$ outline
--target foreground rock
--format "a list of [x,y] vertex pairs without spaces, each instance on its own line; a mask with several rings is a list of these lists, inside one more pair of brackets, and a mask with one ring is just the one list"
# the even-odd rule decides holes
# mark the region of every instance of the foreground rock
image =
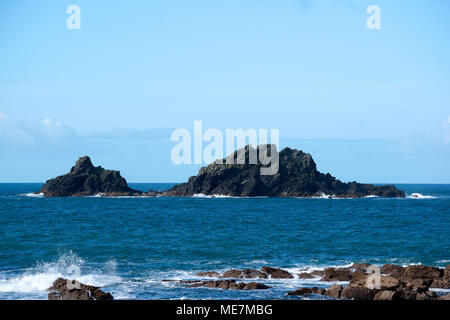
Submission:
[[379,286],[374,286],[370,279],[371,275],[366,273],[368,265],[354,265],[349,268],[327,268],[322,273],[321,281],[350,281],[346,287],[337,284],[333,285],[322,293],[317,290],[309,288],[300,288],[294,291],[287,293],[287,295],[301,295],[313,293],[319,293],[337,299],[373,300],[447,300],[450,296],[443,296],[439,297],[435,292],[430,290],[430,288],[446,288],[450,286],[450,265],[443,269],[435,267],[417,265],[405,267],[388,264],[383,266],[381,270]]
[[270,288],[270,287],[264,284],[255,282],[245,283],[243,282],[237,283],[236,280],[216,280],[214,281],[181,281],[184,283],[190,284],[190,287],[200,287],[217,288],[231,290],[262,290]]
[[276,279],[290,279],[295,277],[287,271],[282,269],[265,266],[261,268],[261,271],[253,269],[242,269],[244,270],[231,269],[225,272],[221,275],[220,273],[214,271],[202,272],[197,273],[197,276],[219,278],[249,279],[257,279],[255,278],[265,279],[269,278]]
[[58,278],[49,289],[51,292],[48,293],[48,300],[113,300],[113,296],[109,293],[103,292],[100,288],[83,284],[79,284],[79,289],[69,289],[67,285],[68,279]]
[[[329,174],[323,174],[316,169],[316,165],[310,154],[297,150],[286,148],[279,152],[279,169],[275,175],[261,175],[261,168],[266,167],[259,162],[250,165],[249,152],[260,155],[266,153],[265,149],[269,150],[269,154],[278,152],[274,145],[262,145],[255,149],[249,146],[235,152],[225,159],[220,164],[216,162],[200,169],[197,175],[189,178],[188,182],[178,185],[160,194],[164,196],[192,196],[196,194],[238,196],[242,197],[253,196],[288,197],[320,197],[324,196],[344,198],[359,198],[368,196],[391,197],[405,197],[405,192],[397,189],[393,185],[377,186],[370,184],[361,184],[356,182],[344,183]],[[226,164],[228,159],[239,159],[245,159],[245,164]]]
[[268,274],[258,271],[259,270],[248,269],[240,270],[232,269],[227,271],[220,277],[225,278],[268,278]]
[[136,196],[143,195],[142,192],[129,188],[125,179],[121,176],[119,171],[110,170],[106,170],[99,166],[94,167],[89,157],[85,156],[78,159],[74,167],[72,167],[69,173],[49,180],[43,185],[40,191],[45,197],[62,197],[85,196],[90,196],[100,194],[107,196]]
[[324,295],[326,292],[326,290],[322,288],[320,289],[316,287],[312,287],[314,288],[301,288],[294,291],[290,292],[287,293],[287,296],[291,296],[300,295],[298,296],[304,295],[315,294]]
[[309,279],[313,278],[328,282],[345,282],[349,285],[333,284],[327,289],[314,287],[310,288],[301,288],[288,292],[286,296],[321,295],[335,299],[370,300],[446,300],[450,299],[450,295],[440,296],[429,288],[447,288],[450,284],[450,264],[445,269],[428,266],[416,265],[405,267],[389,264],[380,267],[379,287],[369,280],[373,277],[368,271],[371,265],[366,263],[355,263],[349,267],[335,268],[331,267],[323,270],[315,270],[309,273],[303,272],[296,276],[283,269],[265,266],[261,270],[249,269],[230,269],[222,274],[214,271],[200,272],[197,276],[220,278],[227,280],[198,280],[180,281],[192,287],[205,287],[235,290],[254,290],[271,288],[262,283],[253,282],[249,283],[238,282],[234,279],[249,279],[253,278],[266,279]]

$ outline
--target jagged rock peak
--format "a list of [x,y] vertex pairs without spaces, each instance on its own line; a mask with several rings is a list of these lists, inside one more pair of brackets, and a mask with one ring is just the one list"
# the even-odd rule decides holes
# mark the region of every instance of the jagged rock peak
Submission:
[[94,168],[94,167],[89,156],[82,156],[84,157],[80,157],[76,162],[75,166],[72,167],[70,171],[70,174],[74,175],[84,173],[86,173],[89,169]]
[[[266,167],[259,161],[255,164],[250,164],[248,155],[256,150],[252,147],[247,145],[245,148],[235,151],[228,157],[200,169],[197,175],[190,177],[187,182],[175,186],[161,194],[168,196],[191,196],[196,194],[238,196],[244,197],[253,196],[286,197],[323,197],[358,198],[370,196],[389,197],[405,197],[405,192],[397,189],[393,185],[377,186],[371,184],[349,183],[342,182],[329,174],[324,174],[318,171],[311,155],[300,150],[285,148],[275,157],[270,160],[277,162],[277,169],[271,175],[263,175],[260,169]],[[268,151],[267,155],[272,157],[276,151],[272,145],[258,145],[258,160],[260,160],[261,152]],[[225,161],[228,159],[245,159],[245,162]]]
[[113,170],[106,170],[100,166],[96,167],[93,165],[91,159],[87,156],[77,159],[75,166],[72,167],[69,173],[49,180],[43,185],[40,191],[45,197],[63,197],[100,195],[111,196],[139,196],[144,194],[142,192],[129,188],[125,179],[121,176],[119,171]]

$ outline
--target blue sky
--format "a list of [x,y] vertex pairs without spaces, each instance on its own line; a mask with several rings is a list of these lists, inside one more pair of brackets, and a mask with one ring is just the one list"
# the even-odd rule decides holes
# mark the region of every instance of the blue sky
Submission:
[[[175,143],[170,141],[171,130],[177,128],[192,129],[194,120],[202,120],[205,128],[280,128],[280,144],[301,149],[312,154],[320,170],[331,173],[344,181],[450,183],[450,26],[448,1],[313,0],[269,1],[260,0],[186,1],[107,1],[96,0],[46,1],[3,0],[0,7],[0,182],[42,181],[67,171],[79,155],[89,154],[96,164],[120,170],[130,182],[179,182],[196,173],[199,166],[192,165],[176,166],[171,163],[170,152]],[[67,8],[72,3],[81,8],[81,30],[66,29]],[[381,8],[381,30],[368,30],[366,8],[373,3]]]

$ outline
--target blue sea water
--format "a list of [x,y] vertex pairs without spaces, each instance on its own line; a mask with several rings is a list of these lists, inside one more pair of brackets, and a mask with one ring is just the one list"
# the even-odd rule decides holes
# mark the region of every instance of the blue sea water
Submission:
[[[198,197],[186,198],[110,198],[94,197],[72,198],[43,198],[28,194],[40,189],[41,184],[0,184],[0,299],[47,299],[47,289],[57,277],[74,277],[68,268],[74,265],[80,268],[80,274],[75,276],[82,283],[101,286],[117,299],[287,299],[284,293],[302,286],[326,287],[331,285],[314,279],[263,280],[273,288],[266,290],[237,291],[206,288],[190,288],[182,284],[164,279],[181,280],[198,279],[196,273],[200,271],[222,271],[232,268],[259,268],[265,265],[283,268],[295,273],[331,266],[340,266],[358,262],[432,265],[442,267],[450,263],[450,185],[396,185],[409,194],[418,193],[424,195],[418,198],[392,199],[374,198],[352,199],[213,198]],[[130,184],[134,188],[142,190],[169,188],[171,184]]]

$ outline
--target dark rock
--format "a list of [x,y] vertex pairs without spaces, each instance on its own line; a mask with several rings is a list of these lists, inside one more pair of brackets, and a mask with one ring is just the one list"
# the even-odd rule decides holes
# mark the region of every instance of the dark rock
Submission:
[[389,276],[381,276],[381,280],[380,283],[381,289],[386,290],[394,290],[401,284],[399,280],[393,277]]
[[288,296],[297,295],[302,295],[314,293],[313,292],[311,288],[299,288],[299,289],[287,293]]
[[396,296],[396,292],[394,291],[384,290],[375,294],[373,300],[394,300]]
[[352,273],[349,269],[345,268],[326,268],[324,271],[321,281],[350,281],[352,277]]
[[232,269],[227,271],[220,277],[225,278],[268,278],[267,274],[264,273],[257,270],[249,269],[247,269],[241,270]]
[[353,269],[357,271],[359,271],[366,272],[367,268],[372,264],[366,263],[353,263],[349,268],[349,269]]
[[265,273],[270,275],[272,279],[289,279],[294,278],[292,274],[287,271],[278,268],[274,268],[265,266],[261,268],[261,271]]
[[450,265],[447,265],[445,268],[444,272],[443,281],[445,281],[450,282]]
[[[390,276],[380,275],[380,289],[385,290],[393,290],[397,288],[400,284],[399,280],[395,278]],[[369,275],[370,274],[362,274],[358,273],[350,280],[350,285],[357,286],[366,287],[367,289],[367,282]]]
[[266,289],[270,288],[270,287],[264,284],[255,282],[249,282],[251,283],[247,283],[243,288],[243,290],[257,290]]
[[206,277],[218,277],[221,275],[218,272],[210,271],[206,272],[201,272],[197,273],[197,276]]
[[194,288],[197,287],[205,286],[205,283],[201,282],[195,282],[191,284],[190,287]]
[[329,288],[326,291],[325,295],[338,299],[340,298],[342,290],[343,290],[342,286],[340,285],[334,284],[336,285],[333,285]]
[[203,286],[211,288],[216,288],[232,290],[261,290],[270,288],[270,287],[263,284],[254,282],[246,283],[243,282],[237,283],[236,280],[216,280],[214,281],[199,281],[194,283],[189,286],[192,287],[199,287]]
[[414,287],[408,286],[404,286],[402,285],[395,290],[396,292],[396,294],[400,300],[416,300],[416,295],[417,297],[418,292]]
[[443,300],[450,301],[450,294],[448,294],[438,297],[438,300]]
[[246,286],[246,284],[242,282],[238,283],[236,283],[230,284],[230,286],[226,289],[233,290],[244,290]]
[[319,172],[311,155],[298,150],[287,148],[278,153],[279,159],[279,171],[273,175],[261,175],[261,168],[266,167],[259,162],[255,164],[250,164],[250,153],[256,153],[261,154],[265,148],[274,154],[278,152],[274,145],[261,145],[257,149],[247,146],[231,154],[227,159],[245,158],[245,164],[226,164],[226,158],[220,163],[215,162],[205,167],[201,168],[197,175],[189,178],[188,182],[177,185],[161,194],[165,196],[191,196],[195,194],[241,196],[299,197],[315,197],[325,195],[343,198],[359,198],[371,195],[383,197],[405,197],[405,192],[397,189],[393,185],[377,186],[370,184],[361,184],[356,182],[344,183],[329,174],[324,174]]
[[431,300],[436,298],[437,297],[436,293],[429,291],[425,292],[419,293],[416,295],[416,300]]
[[400,279],[402,276],[404,272],[405,268],[402,267],[397,265],[391,264],[386,264],[382,266],[381,271],[383,274],[387,274],[395,278]]
[[104,292],[97,287],[86,285],[79,283],[79,288],[71,289],[67,286],[69,280],[61,278],[58,278],[48,290],[50,290],[48,297],[49,300],[113,300],[113,296],[109,293]]
[[89,157],[85,156],[78,159],[74,167],[72,167],[69,173],[49,180],[43,185],[40,191],[45,197],[61,197],[84,196],[90,196],[99,194],[103,194],[107,196],[132,196],[143,195],[143,193],[129,188],[125,179],[121,176],[119,171],[106,170],[99,166],[94,167]]
[[326,293],[326,289],[322,288],[319,289],[315,292],[313,292],[320,295],[324,295]]
[[315,270],[311,272],[311,275],[318,277],[322,277],[324,273],[324,271],[322,270]]
[[227,271],[220,277],[225,278],[239,278],[241,275],[241,271],[236,269],[232,269]]
[[406,284],[407,287],[412,289],[417,292],[424,292],[428,290],[428,286],[423,279],[418,278],[412,280]]
[[357,286],[348,285],[342,289],[341,296],[341,298],[359,300],[372,300],[375,294],[377,293],[376,290],[371,290],[367,288],[363,287]]
[[435,280],[431,283],[430,287],[433,288],[437,288],[450,289],[450,283],[449,281],[439,280]]
[[423,280],[423,284],[428,287],[435,280],[443,280],[444,270],[436,267],[417,265],[412,266],[408,266],[405,270],[402,276],[402,280],[405,282],[411,282],[412,280],[419,279]]

